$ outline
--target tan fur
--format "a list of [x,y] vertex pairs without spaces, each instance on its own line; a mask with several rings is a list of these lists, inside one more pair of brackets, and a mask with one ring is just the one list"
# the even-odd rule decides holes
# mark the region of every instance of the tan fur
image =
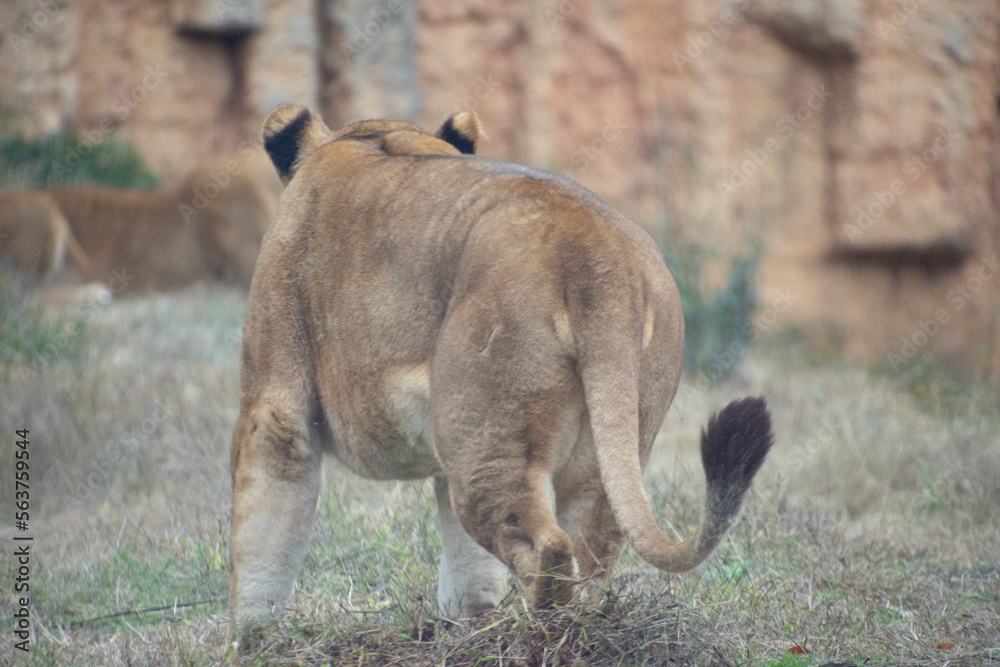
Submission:
[[705,559],[724,534],[770,444],[770,425],[762,399],[735,402],[712,421],[701,448],[709,484],[705,516],[694,538],[678,546],[659,530],[641,484],[641,471],[679,382],[683,355],[683,322],[679,294],[654,242],[645,232],[574,182],[536,170],[459,153],[474,147],[480,132],[477,118],[450,118],[434,136],[406,123],[366,120],[333,133],[308,110],[287,106],[276,109],[264,124],[265,145],[286,185],[276,222],[265,237],[250,293],[244,336],[241,407],[232,442],[233,487],[231,608],[237,630],[251,626],[284,606],[305,554],[319,486],[318,462],[325,451],[359,474],[382,480],[434,476],[444,544],[438,600],[442,614],[474,614],[496,605],[503,592],[501,561],[525,582],[529,602],[541,606],[571,598],[575,571],[592,590],[606,581],[627,537],[644,558],[669,571],[685,570]]
[[[194,282],[216,280],[249,286],[263,233],[274,218],[281,185],[261,150],[248,148],[237,154],[200,166],[172,184],[155,190],[123,190],[89,185],[53,187],[43,191],[22,192],[20,196],[30,197],[40,212],[55,209],[64,225],[68,224],[67,243],[77,265],[87,260],[86,280],[99,279],[114,286],[116,293],[160,291],[179,288]],[[10,193],[0,197],[0,211],[4,206]]]
[[98,280],[97,272],[76,239],[60,209],[46,193],[38,191],[8,190],[0,194],[0,265],[13,271],[26,286],[36,289],[32,299],[41,307],[58,310],[85,302],[108,304],[112,297],[110,290]]
[[10,190],[0,193],[0,258],[31,284],[44,284],[62,271],[67,250],[72,249],[72,256],[77,261],[82,261],[84,270],[92,270],[87,258],[80,255],[81,251],[69,228],[67,221],[50,197],[41,192],[31,191]]

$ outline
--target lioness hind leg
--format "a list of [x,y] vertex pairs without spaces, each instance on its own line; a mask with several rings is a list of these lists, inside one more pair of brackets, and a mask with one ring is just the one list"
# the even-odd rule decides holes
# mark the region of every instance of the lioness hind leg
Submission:
[[569,538],[559,526],[552,511],[549,496],[540,483],[542,475],[533,475],[522,462],[493,462],[472,470],[470,474],[449,478],[452,504],[462,525],[475,540],[507,565],[524,582],[528,604],[541,607],[568,602],[573,596],[572,545]]
[[438,475],[435,479],[435,490],[443,547],[442,557],[439,568],[438,597],[438,611],[444,617],[469,617],[476,616],[491,610],[497,606],[504,595],[508,570],[507,566],[474,541],[462,527],[452,508],[447,480]]
[[579,432],[582,390],[560,340],[549,329],[546,318],[536,327],[533,320],[526,322],[521,302],[507,303],[481,294],[469,295],[458,285],[437,340],[431,371],[431,391],[433,444],[448,484],[454,513],[474,540],[512,569],[525,585],[528,603],[541,607],[568,602],[574,594],[572,542],[557,522],[553,509],[552,473],[569,454]]
[[288,599],[307,550],[321,481],[321,451],[316,437],[310,432],[303,412],[279,402],[262,400],[242,406],[234,433],[232,456],[233,492],[231,547],[230,607],[233,620],[232,632],[236,639],[245,632],[265,623],[274,612],[281,612]]
[[618,527],[600,482],[599,476],[595,474],[592,480],[574,485],[574,489],[563,498],[557,489],[557,515],[561,526],[565,529],[573,543],[573,553],[577,563],[579,577],[582,583],[582,598],[591,602],[599,600],[600,589],[609,579],[625,543],[625,536]]

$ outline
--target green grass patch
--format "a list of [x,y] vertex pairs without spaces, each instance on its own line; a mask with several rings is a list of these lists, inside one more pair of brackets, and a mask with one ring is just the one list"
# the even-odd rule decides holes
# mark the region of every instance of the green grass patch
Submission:
[[228,585],[228,571],[224,561],[206,562],[201,554],[204,549],[215,550],[209,545],[163,550],[150,550],[137,545],[113,546],[84,568],[71,570],[56,568],[43,570],[33,590],[36,608],[49,625],[69,629],[84,628],[112,632],[161,622],[164,617],[179,613],[194,614],[218,613],[227,606],[225,592]]
[[14,366],[27,367],[37,370],[56,358],[75,358],[80,355],[87,339],[86,319],[77,312],[54,313],[46,311],[39,303],[30,300],[26,291],[12,274],[0,270],[0,369],[5,368],[9,371]]
[[766,661],[762,663],[762,667],[806,667],[813,664],[812,656],[795,654],[787,654],[776,660]]

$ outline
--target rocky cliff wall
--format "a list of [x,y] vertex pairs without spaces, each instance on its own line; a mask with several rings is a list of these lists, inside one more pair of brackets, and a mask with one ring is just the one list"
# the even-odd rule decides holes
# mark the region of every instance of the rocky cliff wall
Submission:
[[760,275],[763,309],[774,308],[764,333],[792,326],[842,342],[850,354],[904,368],[924,352],[1000,375],[1000,284],[996,262],[1000,247],[1000,5],[986,0],[688,0],[562,0],[551,2],[296,0],[197,0],[123,1],[9,0],[0,5],[0,101],[3,129],[43,132],[69,126],[95,138],[111,132],[135,141],[154,166],[166,175],[257,138],[261,116],[279,102],[317,106],[333,126],[368,117],[395,117],[433,126],[455,108],[477,109],[489,136],[481,153],[568,173],[638,221],[664,243],[677,235],[709,245],[727,258],[756,243],[764,250]]

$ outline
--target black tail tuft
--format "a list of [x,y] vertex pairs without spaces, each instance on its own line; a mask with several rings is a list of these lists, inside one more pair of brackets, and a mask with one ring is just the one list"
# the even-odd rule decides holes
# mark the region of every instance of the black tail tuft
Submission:
[[708,487],[725,489],[730,493],[736,492],[740,498],[750,486],[773,443],[771,420],[764,398],[755,397],[733,401],[721,411],[710,418],[708,425],[701,435],[701,451]]

